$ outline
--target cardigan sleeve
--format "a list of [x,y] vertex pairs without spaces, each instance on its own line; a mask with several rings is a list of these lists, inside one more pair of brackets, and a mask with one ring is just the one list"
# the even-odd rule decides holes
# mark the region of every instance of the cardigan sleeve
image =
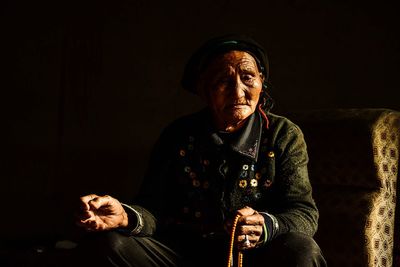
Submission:
[[312,189],[308,173],[308,157],[307,148],[303,134],[299,127],[292,123],[286,123],[277,132],[275,137],[276,161],[276,197],[278,204],[277,208],[271,213],[276,219],[279,226],[276,235],[289,232],[299,232],[313,237],[317,229],[319,213],[315,202],[312,196]]

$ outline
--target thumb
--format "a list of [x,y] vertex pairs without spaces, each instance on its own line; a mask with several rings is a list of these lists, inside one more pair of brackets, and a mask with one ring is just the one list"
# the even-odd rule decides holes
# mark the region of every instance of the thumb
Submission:
[[110,206],[114,203],[113,202],[111,197],[106,195],[107,196],[103,196],[97,197],[93,199],[88,202],[89,206],[94,209],[100,209],[102,207],[106,206]]
[[252,208],[247,206],[237,211],[238,214],[242,216],[249,216],[254,214],[255,212],[256,211]]

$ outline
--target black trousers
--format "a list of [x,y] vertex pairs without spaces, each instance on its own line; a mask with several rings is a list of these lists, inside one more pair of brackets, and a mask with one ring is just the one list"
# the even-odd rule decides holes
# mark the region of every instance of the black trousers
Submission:
[[[108,232],[97,233],[85,239],[77,248],[74,255],[71,259],[71,266],[77,267],[81,266],[128,267],[201,267],[219,267],[226,266],[229,252],[228,245],[225,241],[209,240],[198,241],[191,243],[182,244],[181,248],[174,248],[174,250],[160,242],[150,237],[129,237],[113,231]],[[264,246],[256,249],[245,251],[243,255],[243,267],[286,267],[293,266],[302,267],[327,266],[326,262],[319,247],[313,239],[307,236],[296,233],[287,233],[279,236]]]

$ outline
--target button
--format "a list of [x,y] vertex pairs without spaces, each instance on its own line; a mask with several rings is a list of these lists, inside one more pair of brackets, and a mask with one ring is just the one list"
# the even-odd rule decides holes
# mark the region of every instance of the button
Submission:
[[239,187],[244,188],[248,187],[247,186],[247,181],[245,180],[240,180],[239,183]]
[[261,177],[261,173],[257,172],[255,175],[256,180],[257,179],[260,179]]
[[245,166],[244,164],[242,168],[244,169],[242,170],[248,170],[248,166],[249,167],[246,163]]
[[200,211],[196,211],[194,215],[196,218],[200,218],[202,214],[201,213]]
[[248,174],[248,172],[246,171],[242,171],[240,175],[240,178],[246,178]]
[[251,171],[254,171],[255,169],[255,165],[253,163],[251,166]]
[[185,172],[188,173],[192,170],[191,169],[189,166],[185,166],[184,169]]
[[265,187],[267,188],[271,186],[272,182],[271,180],[267,179],[264,184],[264,188]]
[[203,163],[205,166],[209,166],[210,163],[209,160],[204,160]]
[[182,149],[179,151],[180,156],[184,157],[186,155],[186,151]]
[[190,172],[189,174],[190,178],[195,179],[197,176],[195,172]]
[[274,152],[273,151],[269,151],[271,152],[268,152],[267,156],[270,158],[274,158],[275,156]]
[[200,185],[200,181],[195,179],[192,181],[192,185],[195,187],[199,187]]
[[204,181],[203,186],[204,189],[208,189],[209,187],[209,182],[208,181]]
[[259,182],[255,179],[251,179],[250,184],[252,187],[257,187],[258,183]]

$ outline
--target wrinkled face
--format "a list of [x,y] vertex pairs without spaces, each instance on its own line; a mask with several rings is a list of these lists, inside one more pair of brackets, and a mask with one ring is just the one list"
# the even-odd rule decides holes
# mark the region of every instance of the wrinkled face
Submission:
[[241,51],[230,51],[215,58],[200,77],[198,84],[198,93],[205,101],[212,112],[214,121],[219,130],[224,130],[229,132],[238,129],[243,123],[256,109],[262,89],[263,79],[263,75],[259,71],[255,59],[248,53]]

